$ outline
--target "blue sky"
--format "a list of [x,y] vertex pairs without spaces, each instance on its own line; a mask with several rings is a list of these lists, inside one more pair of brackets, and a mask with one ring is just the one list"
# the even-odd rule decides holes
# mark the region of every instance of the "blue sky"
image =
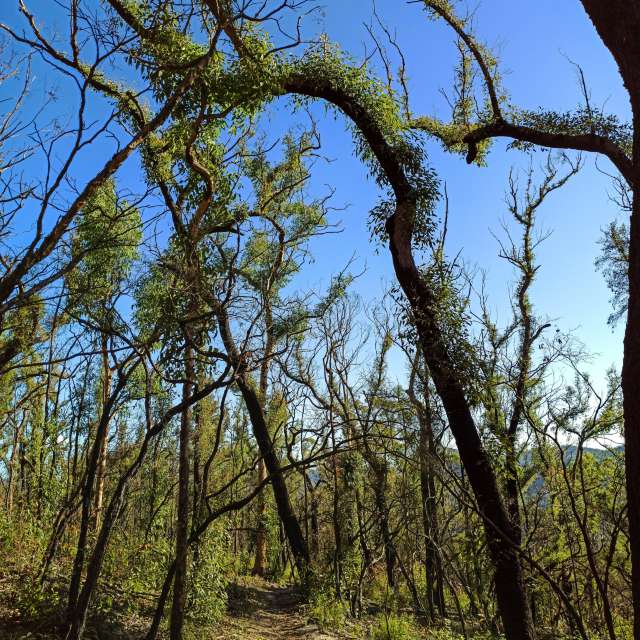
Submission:
[[[583,67],[591,92],[592,102],[626,119],[629,113],[627,98],[613,62],[584,13],[579,0],[485,0],[476,7],[476,32],[500,57],[504,85],[516,105],[529,108],[544,107],[561,111],[574,108],[582,101],[573,60]],[[601,275],[594,268],[601,228],[620,214],[609,200],[610,180],[596,169],[595,156],[587,156],[584,170],[560,192],[553,193],[540,211],[539,226],[552,234],[537,253],[542,265],[532,295],[537,310],[564,331],[573,329],[589,350],[598,354],[591,368],[599,377],[610,364],[620,364],[622,325],[614,332],[606,325],[609,295]],[[394,279],[390,259],[384,248],[377,254],[366,225],[368,211],[377,199],[378,191],[355,156],[343,121],[318,106],[313,109],[319,123],[324,152],[333,162],[319,163],[314,178],[314,191],[320,193],[329,183],[335,190],[334,205],[350,207],[333,215],[333,222],[340,220],[345,231],[339,236],[328,236],[313,242],[314,264],[306,270],[300,285],[321,287],[355,255],[354,271],[367,270],[353,286],[366,301],[375,300]],[[447,185],[450,202],[448,246],[450,256],[459,252],[468,264],[486,272],[489,297],[499,319],[508,320],[508,284],[514,277],[509,266],[497,257],[498,247],[492,232],[503,238],[499,223],[507,217],[504,196],[509,168],[527,168],[530,159],[517,151],[506,152],[506,141],[497,141],[490,156],[488,168],[468,167],[462,158],[444,153],[435,141],[428,144],[430,162]],[[455,57],[452,33],[445,25],[427,20],[419,5],[397,0],[377,0],[377,9],[397,38],[406,57],[413,113],[446,116],[447,106],[439,91],[451,87]],[[321,11],[307,18],[305,36],[325,32],[358,60],[372,44],[362,23],[370,21],[372,4],[367,0],[325,0]],[[50,31],[66,32],[67,25],[52,0],[32,0],[26,3]],[[268,133],[276,137],[301,118],[291,114],[286,102],[280,101],[272,110]],[[15,25],[17,2],[4,1],[0,16]],[[128,161],[121,176],[135,184],[138,175],[135,162]],[[39,66],[40,81],[47,83],[47,70]],[[608,172],[612,168],[602,157],[597,164]],[[55,108],[65,107],[64,90]],[[542,152],[533,156],[535,163],[544,161]],[[90,150],[93,159],[102,153],[99,148]],[[14,89],[0,87],[4,97]]]
[[[583,67],[594,105],[605,105],[606,110],[628,120],[628,101],[613,60],[597,36],[578,0],[540,0],[534,3],[521,0],[484,0],[475,11],[476,34],[499,56],[504,84],[514,104],[526,108],[543,107],[560,111],[576,108],[582,100],[574,61]],[[554,321],[562,331],[572,330],[595,356],[591,369],[598,379],[610,364],[620,365],[623,323],[613,332],[605,323],[610,312],[609,293],[601,275],[594,268],[601,228],[614,218],[623,216],[609,198],[612,189],[611,180],[596,168],[596,156],[585,156],[585,167],[564,189],[551,195],[539,211],[539,229],[552,233],[536,253],[542,266],[531,294],[538,312]],[[527,169],[531,158],[517,151],[506,151],[506,141],[496,141],[486,169],[466,165],[464,159],[443,152],[435,141],[428,144],[430,162],[447,185],[450,204],[448,243],[450,256],[459,253],[470,266],[486,272],[489,298],[498,318],[508,321],[508,285],[514,275],[507,263],[499,258],[495,235],[504,238],[500,222],[508,219],[504,196],[510,167]],[[350,208],[340,215],[345,230],[342,236],[320,240],[315,247],[317,276],[324,278],[355,253],[368,270],[355,286],[366,300],[378,295],[384,283],[394,282],[390,260],[385,250],[375,255],[366,230],[367,213],[377,194],[374,184],[366,181],[364,168],[353,158],[349,135],[341,122],[323,119],[320,128],[325,152],[334,159],[321,176],[336,188],[336,203],[350,203]],[[377,0],[377,8],[387,25],[396,32],[406,58],[413,113],[446,116],[447,106],[439,90],[451,87],[455,54],[453,34],[444,24],[427,20],[419,5],[393,0]],[[361,57],[366,47],[372,48],[362,23],[369,20],[371,5],[367,0],[351,0],[325,3],[324,14],[317,26],[354,55]],[[607,159],[598,158],[598,168],[613,173]],[[544,162],[544,152],[533,154],[534,163]]]

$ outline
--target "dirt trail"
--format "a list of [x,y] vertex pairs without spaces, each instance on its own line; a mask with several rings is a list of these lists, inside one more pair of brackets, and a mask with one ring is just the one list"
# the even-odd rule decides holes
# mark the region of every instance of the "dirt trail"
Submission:
[[234,585],[228,613],[220,627],[222,633],[220,640],[281,640],[332,640],[339,637],[319,631],[316,625],[308,622],[301,605],[301,598],[299,592],[293,588],[285,588],[265,582],[248,585]]

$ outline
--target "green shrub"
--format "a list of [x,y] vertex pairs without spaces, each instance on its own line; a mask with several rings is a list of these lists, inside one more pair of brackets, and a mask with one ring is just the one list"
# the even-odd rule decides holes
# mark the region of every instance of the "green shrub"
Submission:
[[13,595],[13,604],[23,619],[35,619],[49,616],[59,611],[62,604],[59,591],[51,585],[47,583],[42,588],[36,579],[30,577],[19,582],[19,584]]
[[330,589],[326,588],[317,591],[312,594],[309,605],[309,617],[319,626],[321,630],[337,630],[343,627],[348,614],[348,608],[345,603],[337,600]]
[[2,550],[2,561],[0,568],[0,576],[5,582],[5,595],[10,606],[16,610],[22,619],[33,619],[49,616],[57,612],[62,605],[62,600],[58,576],[53,574],[53,580],[48,580],[41,584],[38,574],[41,559],[45,552],[47,540],[46,525],[40,526],[27,510],[12,519],[0,511],[0,550]]
[[190,621],[203,625],[212,625],[219,621],[225,612],[227,604],[227,597],[228,575],[232,560],[229,556],[230,545],[223,527],[214,525],[210,527],[199,543],[197,553],[192,554],[189,575],[187,606],[187,616]]
[[173,546],[166,536],[159,536],[141,544],[132,544],[122,532],[115,532],[105,557],[98,591],[95,597],[93,606],[96,610],[108,613],[115,609],[122,611],[137,612],[155,605],[155,597],[151,595],[159,592],[166,576],[167,571],[173,557]]
[[413,622],[409,617],[393,614],[382,614],[373,629],[371,634],[372,640],[418,640],[419,637],[418,632]]

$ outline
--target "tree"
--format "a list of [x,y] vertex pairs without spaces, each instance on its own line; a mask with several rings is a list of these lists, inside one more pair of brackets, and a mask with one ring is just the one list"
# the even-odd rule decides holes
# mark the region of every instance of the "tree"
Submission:
[[[101,369],[99,385],[99,393],[103,409],[109,401],[112,373],[109,357],[109,337],[118,324],[116,305],[121,295],[124,283],[137,256],[137,250],[141,237],[139,212],[125,201],[119,201],[113,181],[109,180],[94,193],[79,216],[78,228],[72,239],[72,261],[76,261],[78,254],[85,256],[67,277],[68,297],[67,313],[85,318],[88,326],[96,328],[100,335]],[[103,504],[109,435],[109,425],[107,425],[101,439],[95,489],[93,520],[94,528],[99,526]],[[93,477],[87,480],[93,482]]]
[[640,412],[638,383],[640,367],[640,226],[637,220],[640,216],[639,182],[640,150],[640,78],[638,74],[638,49],[630,35],[640,24],[636,6],[620,0],[607,7],[596,0],[580,0],[601,39],[616,61],[631,103],[632,121],[629,125],[591,106],[585,89],[585,104],[573,113],[559,114],[544,110],[532,112],[502,107],[495,62],[469,31],[464,21],[455,15],[449,2],[445,0],[424,0],[424,7],[428,12],[445,20],[463,42],[481,72],[488,106],[477,122],[468,121],[443,127],[428,119],[416,119],[415,126],[430,131],[443,138],[445,144],[458,148],[462,145],[468,147],[467,162],[477,161],[480,144],[497,137],[507,137],[522,143],[551,148],[570,149],[602,154],[610,160],[631,191],[630,205],[628,283],[629,288],[622,374],[622,384],[625,401],[625,449],[632,563],[632,584],[634,603],[634,638],[640,639],[640,489],[631,478],[640,461]]

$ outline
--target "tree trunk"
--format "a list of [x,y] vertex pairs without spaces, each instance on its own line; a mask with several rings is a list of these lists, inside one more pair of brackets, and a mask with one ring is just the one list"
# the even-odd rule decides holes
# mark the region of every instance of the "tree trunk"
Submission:
[[[107,457],[109,428],[109,424],[107,424],[104,435],[101,441],[99,455],[96,477],[96,489],[94,497],[93,526],[94,529],[99,528],[101,515],[103,507]],[[103,407],[107,404],[111,389],[111,371],[109,366],[107,338],[106,334],[102,334],[101,341],[102,368],[101,375],[101,383],[102,387],[101,392],[102,397],[101,399]]]
[[310,515],[311,525],[311,557],[313,560],[317,560],[319,556],[320,546],[319,542],[320,538],[319,525],[319,502],[315,487],[311,493]]
[[[267,558],[267,542],[265,521],[266,517],[266,506],[265,495],[261,492],[258,497],[257,506],[256,545],[256,550],[252,574],[259,576],[264,576],[266,572]],[[258,483],[262,483],[267,477],[267,471],[263,458],[258,463]]]
[[431,410],[428,392],[425,388],[424,396],[424,405],[418,412],[420,427],[419,451],[420,455],[420,478],[423,524],[425,540],[425,563],[427,606],[432,620],[445,616],[443,574],[442,563],[438,547],[439,535],[439,529],[436,499],[436,492],[432,461],[436,453],[431,420]]
[[373,470],[375,479],[374,488],[376,509],[377,513],[383,545],[385,560],[385,566],[388,586],[394,590],[396,584],[395,577],[396,552],[389,524],[389,519],[388,508],[386,500],[386,491],[387,487],[386,476],[386,470],[383,465],[379,465]]
[[[421,278],[409,250],[410,244],[403,240],[403,229],[395,229],[393,217],[390,224],[391,250],[398,279],[413,308],[425,359],[429,367],[438,393],[442,400],[463,466],[467,474],[485,525],[485,532],[495,572],[495,585],[499,611],[502,619],[505,635],[508,640],[527,640],[535,637],[520,559],[517,552],[517,535],[501,497],[495,474],[481,441],[461,384],[455,375],[456,367],[450,359],[438,328],[433,319],[431,310],[437,303]],[[408,204],[398,203],[398,210],[402,210]]]
[[9,473],[6,500],[6,505],[7,515],[11,518],[14,502],[14,493],[15,489],[20,445],[22,441],[24,427],[26,423],[26,413],[21,421],[15,425],[10,458],[9,463]]
[[274,449],[263,410],[258,395],[251,382],[242,377],[238,377],[238,384],[250,417],[254,434],[267,470],[271,478],[271,482],[278,513],[283,525],[284,530],[296,563],[297,568],[301,576],[305,576],[309,569],[309,552],[301,527],[294,513],[290,502],[289,495],[279,462]]
[[[237,379],[237,384],[243,397],[259,449],[269,475],[278,513],[294,557],[298,571],[303,578],[310,572],[308,547],[300,525],[294,513],[290,502],[288,490],[281,469],[280,463],[274,449],[259,392],[250,377],[245,374],[238,374]],[[218,324],[221,338],[230,357],[237,367],[241,367],[241,357],[237,350],[231,331],[225,309],[218,308]]]
[[190,337],[186,335],[187,343],[185,347],[185,382],[183,383],[182,400],[186,405],[183,410],[181,416],[179,442],[179,470],[176,533],[176,561],[170,627],[170,640],[181,640],[185,609],[188,549],[189,499],[190,469],[190,450],[191,408],[187,403],[192,392],[194,368],[193,350],[190,341]]
[[[252,574],[260,576],[265,576],[267,568],[267,542],[266,519],[266,501],[264,492],[260,492],[258,496],[257,511],[256,552]],[[267,409],[267,401],[269,361],[273,350],[274,342],[272,335],[272,317],[271,304],[267,294],[264,300],[265,330],[266,342],[260,370],[259,391],[264,413]],[[267,477],[267,469],[263,458],[258,463],[258,484],[262,483]]]
[[640,640],[640,484],[636,478],[640,467],[640,38],[640,6],[637,1],[621,0],[611,0],[605,3],[600,0],[580,0],[605,45],[614,57],[629,95],[633,116],[633,134],[632,173],[629,185],[633,192],[629,243],[629,293],[623,355],[622,378],[624,422],[626,482],[629,525],[629,541],[632,568],[631,582],[634,616],[634,640]]
[[[625,454],[626,482],[629,525],[629,538],[632,566],[632,590],[634,613],[634,639],[640,640],[640,483],[638,479],[638,469],[640,469],[640,192],[640,174],[638,180],[639,188],[633,191],[633,211],[630,224],[629,273],[629,301],[627,321],[624,342],[624,355],[622,371],[623,404],[624,416]],[[636,128],[638,132],[635,148],[640,148],[640,122]],[[640,167],[640,161],[636,166]]]
[[80,635],[84,622],[84,615],[80,619],[78,612],[80,588],[86,553],[90,524],[91,508],[93,492],[99,461],[99,455],[102,448],[102,442],[106,437],[110,416],[116,397],[125,385],[126,379],[123,375],[102,408],[102,413],[96,429],[95,440],[91,448],[87,464],[87,468],[81,493],[82,514],[79,534],[70,583],[67,610],[67,621],[70,629],[68,637],[73,640]]

